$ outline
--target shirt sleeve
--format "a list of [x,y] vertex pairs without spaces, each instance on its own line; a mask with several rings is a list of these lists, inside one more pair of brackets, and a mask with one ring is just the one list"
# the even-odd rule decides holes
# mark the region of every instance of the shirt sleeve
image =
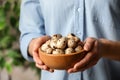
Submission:
[[32,57],[29,56],[27,51],[28,47],[29,44],[32,39],[35,38],[45,35],[44,25],[44,21],[42,16],[41,7],[40,9],[40,4],[39,0],[22,0],[21,4],[20,15],[19,29],[21,33],[20,38],[20,49],[23,56],[26,60],[33,61]]

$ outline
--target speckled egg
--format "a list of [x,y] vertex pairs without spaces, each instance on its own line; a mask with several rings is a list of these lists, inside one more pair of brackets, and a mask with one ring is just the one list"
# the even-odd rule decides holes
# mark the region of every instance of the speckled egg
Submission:
[[53,50],[52,54],[64,54],[64,51],[61,49],[57,49]]
[[73,39],[69,39],[67,44],[69,48],[75,48],[77,45],[76,41]]
[[68,48],[65,50],[65,54],[70,54],[75,52],[73,48]]
[[67,38],[65,37],[60,38],[57,42],[57,48],[60,49],[64,49],[66,47],[67,43]]

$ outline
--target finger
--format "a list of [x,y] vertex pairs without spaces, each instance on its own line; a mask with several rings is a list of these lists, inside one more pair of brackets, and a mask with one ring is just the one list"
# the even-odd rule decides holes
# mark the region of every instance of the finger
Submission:
[[89,51],[91,50],[94,45],[94,43],[96,39],[89,37],[91,38],[87,38],[84,43],[84,50]]
[[97,64],[98,60],[97,58],[95,59],[94,59],[83,67],[84,68],[79,69],[79,71],[83,71],[87,69],[92,67]]
[[71,68],[67,69],[67,71],[68,73],[72,73],[76,71],[74,68]]
[[78,71],[79,69],[83,67],[88,63],[89,63],[89,62],[92,58],[92,54],[88,53],[85,57],[86,58],[84,58],[80,61],[75,64],[73,68],[68,69],[67,72],[70,73]]
[[97,64],[97,63],[99,59],[97,58],[98,57],[94,58],[88,63],[80,68],[81,67],[77,68],[71,68],[67,70],[68,73],[72,73],[80,71],[84,71],[84,70],[89,68],[96,64]]
[[54,72],[54,70],[49,68],[45,65],[41,65],[36,63],[36,67],[41,68],[39,69],[45,70],[50,72]]
[[74,65],[74,67],[75,69],[80,68],[84,66],[93,58],[93,54],[92,53],[88,53],[84,58]]
[[37,54],[39,53],[34,52],[33,55],[33,60],[37,63],[42,65],[43,63],[40,59],[39,55]]
[[40,44],[41,42],[40,46],[48,40],[50,39],[50,36],[43,36],[38,39],[41,41]]
[[47,68],[47,66],[36,63],[36,67],[37,67],[41,69],[46,70]]
[[78,69],[70,69],[72,70],[68,72],[70,73],[75,73],[73,72],[83,71],[89,68],[90,68],[96,64],[96,62],[92,62],[82,68]]
[[54,69],[50,69],[49,71],[53,73],[54,71]]
[[49,68],[45,69],[50,72],[54,72],[54,69]]
[[44,43],[51,38],[49,37],[51,36],[43,36],[35,39],[33,44],[34,50],[32,50],[37,52],[38,48]]

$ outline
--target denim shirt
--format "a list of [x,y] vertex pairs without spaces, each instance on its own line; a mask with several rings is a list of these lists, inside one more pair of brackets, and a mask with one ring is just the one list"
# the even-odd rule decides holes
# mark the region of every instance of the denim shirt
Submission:
[[[39,37],[45,35],[51,35],[59,33],[65,36],[69,33],[73,33],[78,36],[81,40],[85,40],[87,37],[104,38],[111,40],[118,41],[120,41],[120,0],[22,0],[21,7],[20,19],[19,28],[21,33],[20,40],[20,46],[22,54],[26,60],[32,61],[32,58],[28,56],[27,49],[31,39]],[[42,70],[41,80],[120,80],[120,62],[106,59],[107,58],[101,58],[96,65],[82,72],[78,72],[69,74],[66,71],[62,70],[57,70],[56,69],[54,73],[47,72]]]

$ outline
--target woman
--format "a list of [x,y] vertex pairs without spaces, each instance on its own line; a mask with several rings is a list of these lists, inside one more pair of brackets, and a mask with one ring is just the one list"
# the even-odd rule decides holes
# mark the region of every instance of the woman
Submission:
[[[21,51],[23,55],[26,59],[30,61],[34,61],[36,63],[36,67],[41,69],[42,71],[41,80],[119,80],[120,78],[120,61],[120,9],[120,1],[118,0],[22,0],[21,7],[20,23],[19,27],[21,32],[20,43]],[[61,34],[65,36],[69,33],[73,33],[79,37],[83,42],[84,40],[84,49],[88,52],[84,58],[80,61],[77,62],[74,66],[74,67],[67,70],[53,70],[46,66],[39,58],[38,53],[38,49],[45,41],[49,39],[49,35],[57,34]]]

